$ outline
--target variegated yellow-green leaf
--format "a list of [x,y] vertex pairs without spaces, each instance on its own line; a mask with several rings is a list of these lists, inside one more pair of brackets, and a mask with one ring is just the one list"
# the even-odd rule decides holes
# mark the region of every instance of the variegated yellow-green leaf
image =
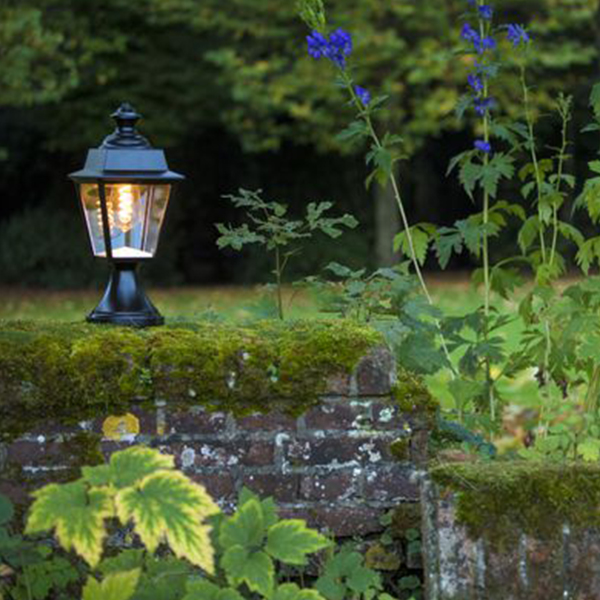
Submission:
[[253,552],[241,546],[237,545],[229,548],[223,555],[221,559],[221,566],[225,572],[231,585],[237,586],[244,582],[251,591],[258,592],[266,597],[270,597],[274,582],[274,565],[272,560],[264,551],[259,551]]
[[297,519],[290,519],[279,522],[268,530],[266,550],[273,558],[285,563],[295,565],[304,565],[306,561],[306,555],[323,549],[331,545],[330,541],[318,532],[307,527],[305,521]]
[[100,561],[103,542],[106,533],[103,519],[114,516],[114,507],[111,492],[108,488],[88,489],[83,480],[71,483],[62,485],[52,484],[34,492],[35,499],[32,505],[25,533],[34,534],[54,529],[56,537],[64,549],[68,550],[72,549],[93,567]]
[[198,580],[194,581],[190,581],[187,586],[187,592],[183,599],[184,600],[244,600],[244,597],[236,590],[230,587],[225,588],[221,588],[214,584],[206,580]]
[[163,470],[148,475],[138,485],[123,489],[116,496],[117,513],[123,524],[133,519],[136,532],[150,552],[154,552],[161,542],[166,542],[177,557],[185,559],[211,573],[214,571],[214,554],[209,534],[211,529],[202,522],[206,517],[218,513],[219,509],[202,487],[189,480],[180,472]]
[[279,586],[275,591],[271,600],[325,600],[317,590],[309,589],[302,589],[298,587],[298,585],[292,583],[288,583]]
[[83,596],[82,600],[130,600],[135,592],[141,572],[140,568],[108,575],[105,579],[100,582],[90,576],[83,590]]
[[111,485],[118,489],[122,489],[133,485],[148,475],[160,470],[172,470],[174,466],[174,457],[163,454],[156,450],[140,446],[136,446],[112,455],[109,464],[82,468],[83,479],[93,486]]
[[252,547],[258,547],[262,545],[265,535],[265,530],[263,512],[260,501],[252,497],[239,507],[234,515],[224,520],[220,529],[219,542],[224,550],[237,545],[247,548]]

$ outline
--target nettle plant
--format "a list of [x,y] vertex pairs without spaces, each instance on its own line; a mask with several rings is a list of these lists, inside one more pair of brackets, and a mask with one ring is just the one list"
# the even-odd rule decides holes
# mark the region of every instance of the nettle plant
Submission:
[[311,203],[307,205],[305,218],[293,220],[289,218],[287,205],[277,202],[267,202],[261,197],[262,191],[251,191],[240,189],[238,195],[226,195],[236,208],[245,209],[247,222],[238,227],[222,224],[216,224],[220,236],[216,242],[220,249],[230,247],[238,252],[248,245],[257,244],[273,255],[278,317],[284,320],[283,285],[283,275],[290,259],[301,252],[301,243],[309,239],[318,231],[334,239],[341,237],[344,227],[354,229],[359,223],[350,213],[339,217],[330,217],[325,215],[333,206],[331,202]]
[[[576,187],[575,177],[567,171],[572,98],[561,93],[555,100],[556,118],[561,134],[558,148],[541,147],[536,135],[536,122],[527,70],[530,50],[535,41],[527,29],[519,24],[497,25],[493,7],[482,0],[467,0],[460,35],[463,45],[459,52],[470,67],[466,82],[467,92],[456,107],[459,119],[469,112],[477,117],[477,136],[472,147],[456,156],[449,165],[448,174],[455,173],[475,208],[475,213],[447,228],[428,223],[409,224],[393,165],[403,158],[402,138],[389,132],[379,134],[374,119],[387,98],[374,97],[354,80],[352,72],[353,44],[351,33],[330,28],[322,0],[301,0],[298,13],[312,31],[307,38],[309,56],[331,62],[338,75],[336,83],[346,90],[357,117],[338,139],[369,144],[365,162],[371,167],[366,186],[375,181],[382,185],[391,183],[403,227],[394,240],[395,248],[406,257],[427,303],[434,304],[421,270],[431,251],[442,268],[446,268],[453,255],[468,252],[480,266],[473,271],[473,282],[482,289],[482,304],[471,314],[448,317],[432,312],[430,322],[436,325],[440,361],[452,372],[448,387],[455,401],[454,416],[495,436],[502,425],[503,385],[515,377],[532,376],[538,384],[537,398],[523,399],[537,408],[533,438],[540,447],[555,435],[563,436],[567,412],[577,424],[577,443],[548,444],[567,448],[560,456],[591,458],[598,445],[598,406],[600,354],[591,350],[597,347],[600,286],[588,281],[562,291],[555,281],[566,272],[568,253],[576,253],[576,261],[585,273],[600,260],[600,236],[586,241],[582,233],[560,215],[569,214],[568,202]],[[501,83],[501,77],[518,77],[522,94],[523,116],[515,122],[503,117],[494,92]],[[587,182],[573,209],[586,208],[593,223],[600,221],[600,176]],[[517,225],[519,254],[492,261],[491,245],[507,227]],[[529,272],[535,284],[522,296],[518,311],[506,306]],[[508,349],[505,331],[517,319],[522,332],[517,351]],[[585,130],[600,132],[600,86],[595,87],[590,98],[596,121]],[[521,196],[508,201],[503,191],[507,182],[516,182]],[[600,160],[589,163],[593,173],[600,175]],[[507,62],[519,65],[516,74],[506,67]],[[535,455],[535,448],[523,450],[524,456]],[[583,443],[584,452],[572,451]],[[558,401],[561,415],[555,415]],[[511,52],[511,61],[502,61]],[[577,419],[582,411],[587,418]]]
[[[13,506],[0,495],[0,598],[15,600],[73,599],[96,600],[340,600],[347,598],[362,600],[395,600],[384,592],[380,575],[363,565],[363,557],[348,549],[336,550],[331,539],[307,527],[303,519],[279,519],[273,499],[261,499],[246,488],[241,493],[236,511],[230,516],[224,515],[203,488],[175,469],[173,457],[145,447],[135,447],[113,454],[108,464],[83,468],[81,479],[65,484],[51,484],[35,492],[25,531],[28,536],[45,536],[52,531],[60,548],[68,554],[58,556],[48,541],[28,541],[8,529]],[[322,554],[320,574],[312,587],[303,585],[304,574],[310,555]],[[126,547],[106,543],[109,538]]]

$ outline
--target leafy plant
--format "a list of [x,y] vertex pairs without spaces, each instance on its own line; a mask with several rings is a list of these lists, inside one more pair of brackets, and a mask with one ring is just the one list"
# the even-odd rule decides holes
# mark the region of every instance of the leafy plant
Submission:
[[324,215],[334,206],[331,202],[308,203],[305,219],[292,220],[287,217],[288,207],[278,202],[267,202],[262,199],[260,190],[253,192],[241,189],[238,196],[233,195],[225,196],[238,208],[245,209],[248,222],[238,227],[221,224],[216,225],[220,235],[217,241],[218,248],[231,248],[238,251],[248,244],[259,244],[274,255],[274,273],[276,280],[277,303],[279,318],[284,319],[283,296],[282,292],[283,274],[290,258],[299,253],[301,240],[310,239],[315,232],[319,231],[334,239],[342,235],[342,227],[355,228],[358,223],[354,217],[348,214],[338,217],[328,217]]
[[58,600],[66,599],[71,597],[68,592],[69,586],[79,580],[80,573],[66,558],[54,555],[51,548],[46,545],[26,540],[20,535],[12,532],[11,521],[14,516],[13,506],[8,498],[0,494],[0,596],[13,600],[43,600],[52,596]]
[[[268,600],[324,600],[318,588],[313,589],[289,580],[290,573],[296,573],[298,582],[302,582],[309,556],[331,548],[333,542],[298,519],[279,519],[273,499],[261,499],[245,488],[241,493],[237,509],[232,516],[224,516],[202,488],[174,469],[173,457],[148,448],[135,447],[113,454],[108,464],[82,468],[82,478],[70,483],[49,485],[36,492],[27,523],[27,533],[34,534],[54,531],[57,541],[67,551],[75,551],[88,565],[88,577],[82,592],[82,600],[150,600],[158,597],[162,600],[239,600],[261,598]],[[53,562],[36,563],[37,571],[22,571],[22,576],[28,576],[26,595],[22,595],[19,579],[9,590],[15,600],[46,598],[50,589],[61,589],[74,581],[70,564],[63,559]],[[143,547],[138,549],[126,549],[103,558],[105,538],[111,525],[127,526]],[[382,593],[376,573],[363,566],[361,556],[351,558],[365,579],[354,579],[349,585],[369,599],[373,597],[369,590],[377,591],[382,600],[392,598]],[[19,538],[8,543],[0,533],[0,559],[17,569],[24,565],[10,558],[16,547],[28,543]],[[0,499],[0,526],[10,515],[10,506]],[[64,566],[67,570],[60,575],[47,575],[52,567]],[[337,578],[326,566],[323,577]]]

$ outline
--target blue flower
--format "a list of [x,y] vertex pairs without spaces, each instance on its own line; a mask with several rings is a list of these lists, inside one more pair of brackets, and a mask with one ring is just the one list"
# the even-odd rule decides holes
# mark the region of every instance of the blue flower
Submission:
[[361,86],[355,85],[354,89],[356,93],[356,94],[361,102],[365,107],[370,103],[371,99],[371,95],[368,90],[367,90]]
[[494,50],[497,46],[496,40],[492,37],[487,37],[482,39],[480,45],[476,49],[479,54],[483,54],[487,50]]
[[351,34],[341,29],[330,34],[329,39],[317,31],[313,31],[307,38],[309,55],[316,59],[320,59],[321,57],[325,57],[343,70],[346,65],[346,58],[351,54],[353,45]]
[[507,27],[508,32],[507,35],[508,40],[513,44],[513,47],[518,47],[522,42],[524,46],[531,41],[531,37],[522,25],[512,24]]
[[468,77],[468,82],[471,88],[478,94],[483,91],[484,85],[480,77],[471,73]]
[[480,34],[468,23],[464,23],[461,33],[461,37],[466,41],[470,41],[475,44],[479,44],[480,40]]
[[480,116],[485,116],[488,112],[494,105],[494,98],[475,98],[474,103],[475,110]]
[[476,140],[474,143],[474,147],[478,150],[486,154],[490,154],[492,150],[492,147],[490,143],[483,140]]
[[478,9],[480,17],[486,20],[492,20],[493,16],[493,8],[489,5],[482,5],[478,7]]
[[322,56],[326,56],[326,53],[329,47],[329,43],[327,39],[322,34],[317,31],[314,31],[306,38],[308,43],[308,51],[309,55],[316,59],[320,59]]
[[346,58],[351,54],[353,46],[351,34],[341,29],[339,29],[332,33],[329,38],[329,47],[326,55],[328,59],[342,69],[344,69],[346,65]]

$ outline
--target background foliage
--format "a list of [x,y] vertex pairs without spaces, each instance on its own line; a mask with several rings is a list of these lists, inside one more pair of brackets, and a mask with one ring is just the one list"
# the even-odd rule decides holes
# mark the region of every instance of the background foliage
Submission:
[[[0,211],[0,283],[70,286],[87,285],[95,278],[73,192],[64,174],[79,167],[88,147],[97,145],[111,127],[107,116],[123,99],[133,102],[146,117],[142,128],[155,144],[168,148],[171,165],[189,176],[171,207],[160,258],[151,268],[161,283],[258,280],[270,271],[263,258],[251,250],[239,257],[217,250],[215,222],[236,222],[240,216],[220,197],[241,187],[264,190],[266,197],[289,204],[292,214],[302,215],[307,202],[331,201],[357,217],[362,226],[346,235],[343,248],[322,237],[292,267],[298,275],[316,271],[333,259],[357,267],[382,265],[390,259],[391,238],[396,231],[385,190],[364,190],[365,169],[359,151],[354,155],[333,139],[348,121],[343,94],[332,89],[328,70],[306,55],[304,25],[296,18],[294,2],[282,0],[143,0],[134,4],[123,0],[6,0],[0,8],[0,183],[3,195]],[[404,137],[410,155],[399,173],[412,222],[426,220],[449,225],[473,210],[454,180],[443,177],[450,157],[471,144],[472,123],[460,124],[453,109],[463,92],[467,65],[454,51],[459,42],[459,19],[465,8],[465,0],[427,0],[389,3],[384,0],[329,0],[328,9],[334,23],[354,33],[359,78],[371,90],[391,95],[388,110],[379,117]],[[500,21],[530,23],[536,42],[530,75],[539,133],[548,144],[557,144],[556,123],[543,117],[559,87],[575,95],[574,133],[588,122],[587,99],[597,69],[598,3],[594,0],[504,0],[497,3]],[[594,136],[578,136],[571,161],[575,172],[584,175]],[[507,76],[498,102],[516,117],[519,110],[518,81]],[[458,260],[450,266],[468,266]]]

